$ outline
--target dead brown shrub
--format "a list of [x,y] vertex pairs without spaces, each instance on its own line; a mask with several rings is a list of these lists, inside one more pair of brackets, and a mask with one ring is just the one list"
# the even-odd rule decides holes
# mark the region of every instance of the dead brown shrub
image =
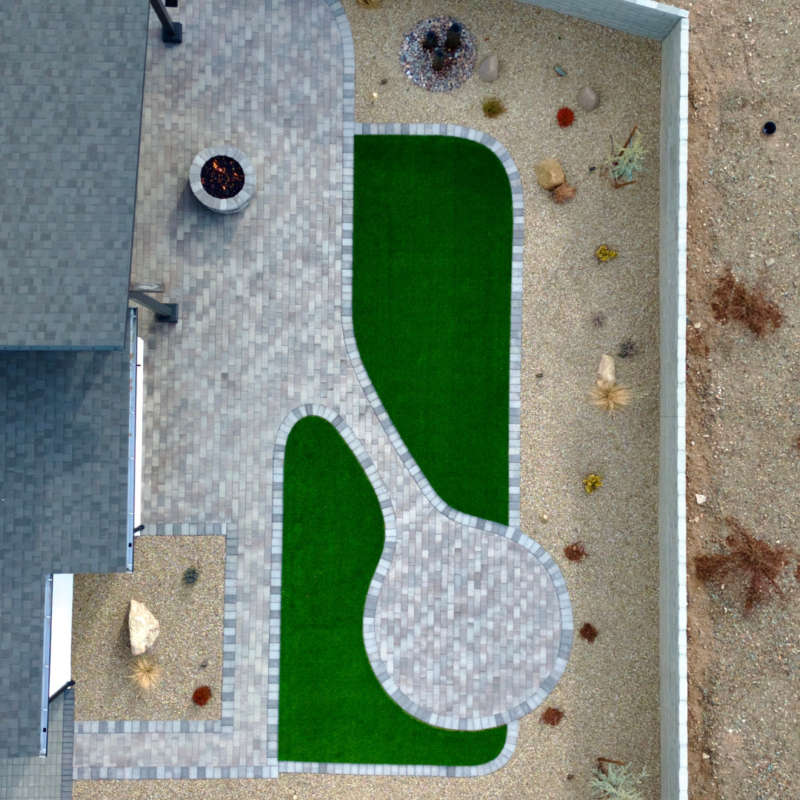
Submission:
[[789,561],[789,549],[782,546],[773,546],[752,536],[737,519],[728,516],[725,521],[732,532],[725,540],[730,552],[696,557],[695,564],[697,577],[704,582],[717,582],[730,573],[740,573],[748,583],[745,598],[745,610],[750,611],[756,603],[760,604],[768,601],[773,592],[783,595],[777,580],[782,569]]
[[558,709],[553,707],[549,707],[540,715],[540,721],[545,724],[552,726],[558,725],[565,715],[565,713]]
[[769,325],[774,330],[782,326],[783,316],[780,307],[765,298],[763,291],[755,289],[750,289],[738,281],[729,270],[718,281],[712,297],[711,308],[716,321],[725,324],[730,320],[742,322],[758,337],[764,336]]
[[555,188],[552,193],[553,200],[557,203],[562,203],[574,198],[577,192],[576,188],[565,182]]
[[598,635],[598,629],[589,622],[583,624],[579,631],[580,636],[590,643],[593,643],[596,639]]
[[564,548],[564,554],[567,559],[574,562],[581,562],[588,554],[582,542],[578,541],[569,545]]

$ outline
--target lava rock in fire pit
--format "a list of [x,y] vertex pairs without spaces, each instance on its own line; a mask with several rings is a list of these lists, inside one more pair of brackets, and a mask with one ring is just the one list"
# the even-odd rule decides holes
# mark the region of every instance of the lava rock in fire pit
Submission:
[[[434,69],[435,51],[425,48],[426,35],[432,31],[440,44],[445,43],[452,26],[460,23],[447,16],[421,20],[404,38],[400,51],[400,62],[406,76],[419,86],[430,91],[449,91],[459,87],[472,75],[476,59],[475,36],[462,25],[460,31],[460,42],[454,51],[443,47],[443,63],[441,69]],[[455,38],[451,35],[451,42],[455,43]]]
[[255,192],[256,183],[255,170],[251,162],[243,152],[233,147],[218,146],[206,148],[194,158],[190,170],[190,185],[195,196],[204,206],[217,213],[230,214],[243,210],[250,202]]
[[240,192],[244,185],[244,172],[240,164],[235,160],[226,156],[218,156],[207,161],[201,170],[201,182],[205,191],[216,198],[231,198]]

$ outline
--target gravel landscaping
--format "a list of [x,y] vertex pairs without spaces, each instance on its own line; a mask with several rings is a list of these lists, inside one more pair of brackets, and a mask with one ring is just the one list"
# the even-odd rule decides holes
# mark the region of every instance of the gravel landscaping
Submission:
[[[135,570],[132,574],[76,575],[74,581],[72,668],[75,685],[75,720],[141,720],[218,719],[221,714],[222,642],[225,539],[218,536],[142,536],[135,540]],[[144,603],[160,622],[160,635],[147,653],[162,670],[162,677],[154,689],[138,693],[128,677],[133,662],[128,629],[128,611],[131,599]],[[194,690],[201,685],[209,685],[213,693],[207,705],[200,707],[191,702]],[[193,566],[198,570],[197,582],[188,587],[182,581],[184,570]]]

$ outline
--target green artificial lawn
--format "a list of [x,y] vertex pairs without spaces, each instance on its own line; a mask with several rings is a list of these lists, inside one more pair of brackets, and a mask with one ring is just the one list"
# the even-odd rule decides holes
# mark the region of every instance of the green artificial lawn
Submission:
[[409,450],[439,496],[458,511],[508,524],[509,367],[513,217],[509,179],[499,159],[485,146],[452,136],[355,136],[353,251],[353,319],[359,351],[376,391]]
[[380,506],[369,480],[350,449],[331,424],[317,417],[307,417],[296,424],[288,439],[285,459],[280,670],[279,759],[292,761],[470,766],[488,762],[501,752],[506,736],[506,727],[467,733],[434,728],[408,715],[384,691],[370,667],[363,640],[362,620],[367,591],[384,545],[384,523]]

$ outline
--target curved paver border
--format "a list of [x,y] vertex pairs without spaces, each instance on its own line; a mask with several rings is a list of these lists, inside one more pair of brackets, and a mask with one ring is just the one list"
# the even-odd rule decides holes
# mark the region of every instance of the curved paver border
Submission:
[[[492,716],[472,719],[439,716],[406,698],[405,711],[431,724],[448,729],[483,729],[509,723],[529,713],[549,695],[565,671],[573,640],[573,616],[565,580],[558,566],[543,547],[518,529],[520,522],[520,393],[524,228],[524,197],[519,171],[510,155],[502,144],[489,135],[467,127],[444,124],[363,124],[354,122],[355,58],[352,34],[345,12],[338,0],[327,0],[336,20],[342,43],[344,64],[343,119],[343,203],[345,210],[342,227],[342,322],[345,345],[353,368],[369,402],[397,453],[429,502],[443,515],[460,524],[492,532],[509,539],[529,550],[542,564],[553,582],[558,599],[561,619],[561,640],[553,669],[534,694],[513,708]],[[358,350],[352,319],[353,239],[352,207],[353,203],[354,139],[355,134],[432,135],[455,136],[484,144],[498,156],[509,178],[513,212],[511,328],[509,404],[509,526],[480,519],[452,508],[438,496],[417,464],[385,410],[364,366]],[[391,697],[396,697],[399,691],[380,657],[374,637],[374,624],[377,599],[385,575],[376,570],[369,592],[364,616],[365,642],[375,674]],[[371,637],[366,636],[371,619]]]
[[[374,608],[384,577],[388,574],[397,544],[397,528],[395,512],[387,489],[375,464],[352,429],[337,412],[321,404],[305,404],[296,408],[285,417],[278,430],[273,453],[273,528],[271,550],[270,649],[270,660],[275,662],[270,671],[270,684],[279,686],[280,672],[280,624],[282,577],[284,475],[286,445],[292,429],[301,419],[311,416],[319,417],[331,423],[358,460],[379,500],[385,524],[385,538],[383,550],[370,585],[366,602],[367,610],[372,603],[372,616],[365,610],[363,627],[366,649],[372,667],[387,692],[396,703],[414,717],[439,727],[448,727],[432,721],[430,712],[410,700],[394,683],[383,668],[383,680],[375,665],[382,665],[374,635]],[[450,767],[426,765],[390,765],[281,761],[279,767],[281,772],[304,772],[334,774],[427,776],[434,777],[474,777],[495,771],[507,763],[515,749],[518,733],[518,723],[510,720],[506,740],[500,754],[488,763],[473,767]],[[394,687],[390,692],[387,683]]]
[[[543,702],[563,674],[571,651],[573,635],[572,610],[564,578],[558,566],[543,547],[519,529],[520,433],[520,391],[524,202],[519,172],[510,155],[499,142],[487,134],[466,127],[442,124],[364,124],[356,123],[355,134],[402,135],[431,135],[454,136],[483,144],[498,156],[509,178],[514,212],[514,235],[512,249],[512,303],[511,316],[509,462],[510,508],[509,519],[517,524],[508,526],[457,511],[439,497],[417,464],[383,406],[363,364],[357,345],[352,318],[352,244],[342,256],[342,322],[347,350],[354,370],[374,411],[398,455],[426,498],[437,511],[459,524],[487,531],[509,539],[530,551],[544,567],[554,584],[561,617],[561,640],[553,669],[532,695],[513,708],[488,717],[463,718],[439,715],[408,700],[409,706],[396,697],[400,691],[379,655],[374,631],[377,602],[385,574],[377,571],[369,591],[364,621],[365,641],[375,673],[387,692],[410,714],[441,728],[477,730],[509,723],[526,715]],[[352,198],[352,177],[344,195]]]

